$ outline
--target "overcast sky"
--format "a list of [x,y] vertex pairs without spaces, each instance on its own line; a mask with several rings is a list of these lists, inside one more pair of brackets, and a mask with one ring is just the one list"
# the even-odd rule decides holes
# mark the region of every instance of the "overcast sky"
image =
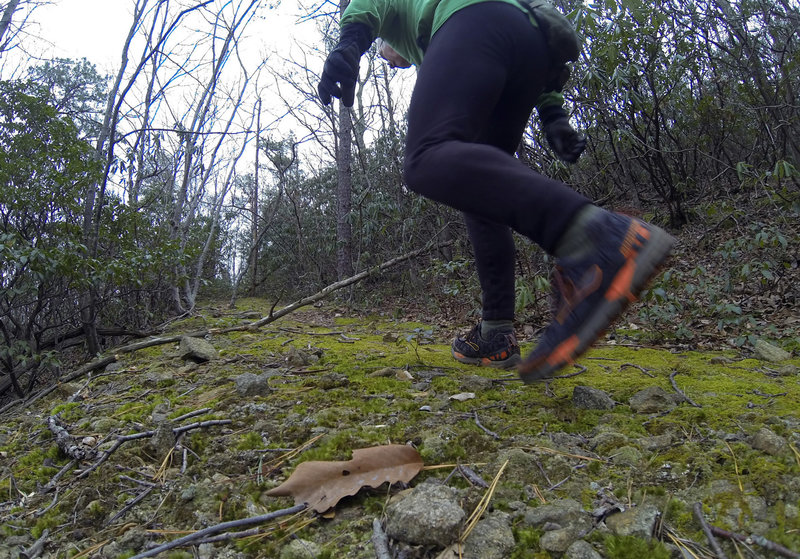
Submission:
[[[47,58],[59,57],[66,58],[86,58],[94,63],[102,70],[111,73],[118,67],[121,49],[131,23],[134,0],[56,0],[55,4],[39,7],[35,10],[32,20],[39,25],[39,29],[31,29],[32,34],[41,38],[41,44],[34,48],[30,45],[26,45],[34,54]],[[264,22],[253,22],[252,27],[258,29],[260,51],[266,52],[288,46],[293,38],[304,35],[313,41],[313,25],[296,25],[300,9],[298,0],[283,0]]]

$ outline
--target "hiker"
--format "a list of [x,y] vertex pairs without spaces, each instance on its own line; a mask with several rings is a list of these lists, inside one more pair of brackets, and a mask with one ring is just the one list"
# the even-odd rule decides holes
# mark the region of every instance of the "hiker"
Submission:
[[[569,75],[566,63],[577,58],[580,47],[573,29],[561,25],[566,19],[540,0],[494,0],[352,0],[342,16],[339,42],[326,59],[317,91],[326,106],[336,96],[347,108],[353,105],[360,57],[379,36],[401,57],[419,68],[410,104],[403,179],[411,190],[463,212],[474,253],[482,292],[482,318],[469,333],[452,342],[452,355],[460,362],[506,368],[516,367],[525,383],[547,377],[580,356],[639,293],[669,254],[674,239],[659,228],[630,217],[606,211],[562,183],[537,174],[514,156],[534,106],[551,149],[564,162],[574,163],[585,148],[585,140],[569,123],[560,92]],[[542,333],[533,352],[522,361],[513,326],[515,301],[514,278],[515,251],[512,230],[528,237],[557,259],[552,284],[555,305],[552,320]]]

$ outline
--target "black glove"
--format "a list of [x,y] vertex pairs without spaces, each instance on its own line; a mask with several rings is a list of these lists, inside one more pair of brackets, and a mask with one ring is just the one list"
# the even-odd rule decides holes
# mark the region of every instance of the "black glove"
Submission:
[[324,105],[330,104],[332,97],[340,98],[346,107],[352,107],[354,102],[355,88],[359,74],[359,62],[362,55],[369,47],[374,38],[370,29],[366,25],[359,23],[345,25],[342,29],[339,42],[327,57],[318,87],[319,97]]
[[575,163],[586,147],[586,139],[573,128],[569,122],[565,112],[562,107],[548,107],[539,111],[546,138],[553,152],[562,160],[569,163]]

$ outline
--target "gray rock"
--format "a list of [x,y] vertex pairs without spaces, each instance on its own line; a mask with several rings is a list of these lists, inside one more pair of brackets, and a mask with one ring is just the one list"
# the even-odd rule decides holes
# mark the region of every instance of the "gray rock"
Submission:
[[611,410],[616,404],[609,394],[601,390],[587,386],[576,386],[573,391],[572,400],[573,405],[577,408],[584,409],[594,409]]
[[792,364],[788,364],[781,367],[776,371],[779,376],[796,376],[800,373],[800,369],[796,366]]
[[638,392],[631,397],[629,401],[630,406],[636,413],[658,413],[668,411],[674,408],[676,405],[675,397],[658,386],[650,386]]
[[659,509],[654,505],[645,505],[636,507],[612,515],[606,518],[605,523],[608,528],[614,533],[621,536],[633,536],[643,538],[650,538],[652,534],[655,522],[659,514]]
[[778,362],[787,360],[791,358],[791,354],[790,354],[781,348],[769,343],[762,339],[760,339],[755,342],[754,347],[756,357],[762,360],[772,362]]
[[217,358],[218,354],[214,346],[204,339],[185,336],[181,338],[179,353],[180,357],[185,360],[190,360],[198,362],[205,362],[213,360]]
[[508,514],[500,512],[495,512],[478,522],[473,530],[467,538],[464,545],[466,551],[465,556],[483,559],[505,559],[509,557],[515,546],[515,541],[511,526],[510,518]]
[[642,461],[642,454],[640,450],[631,446],[623,446],[615,451],[610,458],[612,463],[621,465],[634,466],[638,464]]
[[458,503],[457,493],[452,488],[432,483],[423,483],[415,488],[406,498],[388,507],[387,516],[386,532],[389,537],[414,545],[437,545],[445,548],[458,537],[459,530],[466,515]]
[[270,375],[256,375],[252,373],[245,373],[235,378],[235,387],[238,394],[242,396],[267,396],[271,391],[269,384]]
[[350,382],[349,378],[345,375],[340,373],[328,373],[319,377],[317,384],[318,387],[324,390],[328,390],[348,386]]
[[600,433],[592,438],[590,441],[590,448],[601,454],[611,453],[615,452],[620,448],[627,445],[630,441],[626,435],[612,431],[606,431]]
[[300,539],[293,539],[290,543],[282,548],[280,554],[280,559],[314,559],[318,557],[321,551],[320,546],[314,542]]
[[652,452],[667,449],[672,445],[673,441],[672,435],[666,432],[665,434],[652,436],[644,438],[638,439],[639,445],[645,450]]
[[556,555],[562,554],[577,540],[583,537],[592,530],[593,523],[590,513],[584,510],[578,502],[572,499],[563,499],[549,504],[528,509],[523,519],[523,524],[533,527],[548,527],[557,528],[545,532],[540,539],[540,547]]
[[754,448],[762,451],[770,455],[775,456],[781,454],[786,447],[786,442],[784,438],[779,436],[769,429],[763,426],[759,431],[754,434],[750,439],[750,445]]
[[160,459],[167,455],[172,449],[176,442],[176,437],[174,432],[172,422],[165,421],[157,425],[154,435],[149,440],[147,445],[153,450]]
[[262,316],[261,312],[255,311],[247,311],[239,314],[238,317],[242,319],[252,319],[256,320],[261,318]]
[[539,543],[540,547],[546,551],[560,555],[566,551],[576,540],[579,537],[574,530],[568,527],[545,532],[540,538]]
[[476,375],[470,375],[462,378],[460,384],[460,390],[467,392],[473,392],[477,393],[486,391],[492,389],[492,380],[493,379]]
[[564,559],[602,559],[602,556],[587,542],[583,540],[577,540],[565,551]]

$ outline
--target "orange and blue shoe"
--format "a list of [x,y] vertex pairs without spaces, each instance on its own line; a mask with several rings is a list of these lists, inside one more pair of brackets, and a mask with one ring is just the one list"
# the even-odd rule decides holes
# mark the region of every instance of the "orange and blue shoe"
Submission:
[[462,363],[508,369],[518,365],[521,361],[520,349],[513,331],[504,331],[494,330],[490,332],[489,339],[484,339],[481,334],[481,323],[479,322],[470,332],[463,336],[458,337],[452,342],[451,350],[453,357],[458,361]]
[[519,376],[526,383],[550,377],[554,372],[572,363],[583,354],[638,295],[657,273],[661,265],[667,258],[676,239],[657,227],[624,215],[604,212],[586,226],[589,238],[596,239],[595,246],[587,255],[577,260],[559,259],[553,277],[554,304],[552,321],[544,331],[535,349],[518,367]]

